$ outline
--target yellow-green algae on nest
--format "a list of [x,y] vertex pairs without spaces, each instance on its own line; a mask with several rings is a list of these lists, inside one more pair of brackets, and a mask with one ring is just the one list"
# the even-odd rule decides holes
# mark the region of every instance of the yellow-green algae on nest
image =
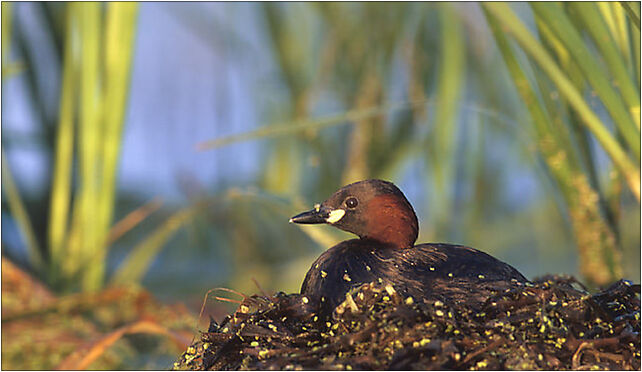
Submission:
[[591,295],[575,287],[581,285],[571,278],[551,276],[535,281],[533,285],[495,295],[489,299],[481,311],[472,311],[466,306],[439,301],[402,298],[390,284],[377,282],[363,285],[351,291],[344,302],[335,309],[331,319],[324,319],[314,313],[316,304],[311,300],[300,295],[279,293],[274,296],[253,296],[247,298],[235,313],[227,317],[219,324],[213,321],[208,330],[181,355],[173,368],[198,370],[213,369],[281,369],[285,370],[308,369],[334,370],[369,369],[471,369],[475,370],[520,369],[640,369],[640,311],[639,286],[626,281],[619,281],[604,291]]

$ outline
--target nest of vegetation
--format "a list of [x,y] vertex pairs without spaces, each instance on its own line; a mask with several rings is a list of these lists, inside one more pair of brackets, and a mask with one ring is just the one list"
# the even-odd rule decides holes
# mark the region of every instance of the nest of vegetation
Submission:
[[621,280],[602,292],[590,295],[572,278],[551,276],[511,291],[496,294],[487,301],[482,311],[473,311],[463,306],[455,306],[439,302],[421,303],[411,298],[402,298],[390,284],[365,284],[351,291],[344,302],[336,308],[330,319],[321,319],[314,312],[316,305],[303,295],[278,293],[274,296],[252,296],[245,299],[234,314],[228,316],[219,324],[212,320],[209,329],[181,355],[173,368],[201,370],[238,369],[265,370],[316,369],[324,370],[378,369],[489,369],[493,370],[512,369],[526,370],[543,369],[599,369],[640,370],[640,286]]

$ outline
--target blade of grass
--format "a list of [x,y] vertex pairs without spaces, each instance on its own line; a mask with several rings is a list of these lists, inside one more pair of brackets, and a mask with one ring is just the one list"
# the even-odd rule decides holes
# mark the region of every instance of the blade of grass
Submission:
[[123,326],[104,335],[97,339],[82,345],[67,356],[56,368],[59,370],[83,370],[90,369],[92,363],[105,354],[107,350],[115,343],[126,335],[131,334],[142,334],[159,335],[172,340],[178,350],[186,348],[191,341],[179,333],[171,330],[152,320],[138,320],[133,323]]
[[150,215],[159,209],[163,203],[161,199],[157,197],[140,207],[131,212],[115,224],[110,230],[107,240],[107,245],[110,245],[114,242],[119,239],[125,234],[133,229],[143,221]]
[[10,2],[2,2],[1,5],[2,9],[1,30],[2,59],[1,64],[1,72],[2,78],[7,78],[15,75],[23,71],[25,67],[21,62],[11,63],[10,58],[13,17],[12,6]]
[[581,4],[573,3],[567,5],[577,12],[584,24],[586,29],[600,51],[602,56],[605,60],[615,80],[614,84],[618,87],[628,107],[629,112],[639,131],[640,127],[640,95],[638,90],[635,86],[623,59],[620,53],[618,53],[614,40],[609,32],[606,23],[602,17],[596,5],[592,3],[585,3]]
[[[571,220],[579,250],[582,273],[593,283],[607,283],[615,278],[620,271],[621,266],[619,260],[612,259],[604,260],[605,254],[615,258],[619,257],[616,248],[613,232],[601,217],[599,210],[599,200],[593,197],[594,193],[586,181],[585,177],[573,162],[569,162],[570,158],[566,152],[570,150],[564,143],[561,138],[555,135],[559,130],[546,124],[551,122],[542,106],[537,104],[537,99],[525,76],[521,70],[504,37],[499,31],[490,16],[489,22],[520,94],[528,105],[529,110],[534,120],[539,147],[552,177],[561,192],[571,216]],[[600,234],[594,234],[595,231],[600,231]],[[610,270],[603,270],[606,266]],[[599,237],[598,242],[594,237]]]
[[560,68],[565,71],[570,79],[579,91],[583,91],[586,85],[586,80],[567,49],[550,27],[538,17],[535,17],[535,21],[542,44],[551,54],[554,54],[559,62]]
[[102,148],[100,161],[102,164],[100,176],[100,191],[97,196],[96,215],[97,235],[96,239],[100,248],[94,256],[96,267],[93,271],[93,285],[99,286],[103,279],[106,255],[108,249],[107,240],[113,216],[117,169],[121,143],[124,118],[128,94],[137,11],[138,7],[136,3],[113,2],[106,5],[105,25],[103,49],[103,87],[102,92],[104,111],[102,126],[103,130],[100,144]]
[[[358,120],[354,124],[348,141],[346,163],[342,177],[342,183],[347,184],[368,178],[371,173],[369,161],[370,148],[373,144],[376,128],[375,116]],[[354,105],[356,109],[363,109],[378,104],[381,99],[381,88],[380,76],[371,64],[363,68],[367,70],[362,76],[359,86],[359,90],[356,95]]]
[[625,40],[628,40],[628,34],[624,39],[619,24],[622,21],[617,13],[622,10],[621,7],[619,9],[614,6],[616,4],[609,2],[601,1],[596,3],[599,10],[602,15],[617,46],[618,52],[625,58],[629,58],[629,46]]
[[[541,104],[536,94],[512,51],[507,39],[501,31],[500,26],[494,17],[488,15],[487,9],[483,9],[487,15],[488,22],[515,86],[531,116],[536,135],[538,136],[539,146],[545,158],[549,159],[556,156],[557,151],[564,151],[564,149],[558,149],[557,145],[560,139],[555,136],[555,131],[552,125],[552,121],[544,107]],[[568,196],[570,191],[568,186],[568,182],[572,172],[569,168],[568,155],[557,156],[562,160],[553,162],[555,166],[551,167],[555,177],[559,184],[563,195]]]
[[[547,92],[552,92],[556,89],[540,69],[534,68],[535,78],[544,106],[552,117],[550,121],[552,125],[548,133],[557,142],[557,148],[562,149],[575,170],[581,164],[587,171],[591,186],[600,191],[597,173],[595,166],[593,152],[590,145],[590,132],[581,122],[574,110],[567,110],[567,105],[562,101],[555,103]],[[560,67],[567,75],[579,91],[583,91],[587,85],[587,81],[566,47],[557,36],[540,17],[535,17],[537,28],[541,36],[543,45],[550,51],[555,53],[559,59]]]
[[2,2],[0,5],[2,10],[1,23],[1,29],[2,33],[1,37],[2,47],[2,64],[3,72],[2,74],[4,78],[4,67],[9,64],[9,59],[11,47],[11,41],[12,23],[13,19],[12,14],[12,4],[9,2]]
[[[624,63],[611,34],[597,6],[592,3],[584,3],[582,7],[569,2],[566,7],[578,27],[587,30],[605,61],[613,77],[613,85],[618,87],[638,129],[640,124],[639,117],[639,93],[633,81],[633,75]],[[586,173],[589,178],[591,187],[599,194],[599,205],[604,217],[604,221],[608,226],[615,238],[616,244],[620,241],[618,232],[619,228],[617,221],[618,210],[617,206],[620,199],[622,177],[616,172],[610,172],[611,179],[607,182],[599,182],[599,171],[594,155],[594,151],[590,143],[590,134],[586,128],[582,126],[581,121],[573,110],[566,114],[574,131],[577,146]],[[576,67],[571,70],[567,65],[566,72],[579,71]]]
[[583,123],[590,129],[618,169],[622,173],[626,180],[629,188],[638,201],[640,201],[640,170],[628,156],[596,114],[592,111],[582,96],[559,68],[548,53],[513,12],[506,3],[483,3],[482,6],[486,8],[492,16],[496,18],[504,29],[514,37],[528,55],[532,57],[548,75],[581,118]]
[[[557,124],[557,129],[550,132],[554,137],[565,136],[569,126],[573,135],[570,142],[559,143],[558,147],[566,150],[567,155],[577,155],[590,181],[590,186],[599,196],[599,205],[602,209],[612,235],[617,235],[617,224],[613,218],[614,212],[611,207],[612,203],[605,202],[606,194],[617,196],[607,191],[605,195],[604,187],[599,181],[598,173],[590,141],[590,131],[582,125],[581,120],[573,110],[566,112],[566,105],[551,105],[549,94],[541,94],[546,106],[555,117],[552,122]],[[561,68],[565,71],[574,83],[579,91],[583,91],[586,81],[581,71],[565,47],[556,36],[541,19],[541,17],[536,17],[536,23],[545,44],[554,41],[554,49],[560,59]],[[551,91],[546,80],[539,77],[544,74],[536,70],[537,81],[540,86],[540,91],[544,92]],[[574,12],[570,4],[566,4],[570,14],[577,20],[576,25],[583,25],[584,22],[578,12]],[[599,42],[610,38],[610,33],[603,22],[605,29],[598,33]],[[605,53],[612,53],[612,57],[618,58],[620,52],[614,47],[613,51],[609,51]],[[626,71],[626,67],[623,67],[625,81],[630,83],[630,78]],[[580,10],[586,10],[592,4],[584,3]],[[594,7],[596,12],[595,16],[601,20],[601,13]],[[569,125],[564,126],[565,120]],[[634,112],[635,108],[629,111]]]
[[639,9],[635,9],[632,4],[639,4],[639,2],[635,2],[619,1],[620,4],[624,9],[627,13],[631,20],[633,25],[637,28],[638,31],[640,31],[640,18]]
[[457,115],[463,80],[465,76],[465,54],[464,41],[461,29],[461,23],[448,3],[444,3],[440,8],[439,15],[441,34],[441,48],[436,94],[438,103],[434,118],[434,129],[430,139],[432,154],[431,158],[432,176],[435,187],[435,192],[431,193],[430,206],[438,217],[435,222],[437,231],[444,231],[448,234],[453,209],[455,182],[455,169],[457,162],[456,142],[458,131]]
[[43,260],[39,246],[32,225],[12,176],[10,168],[6,158],[4,150],[1,151],[1,169],[3,190],[7,198],[10,210],[23,237],[30,263],[34,269],[39,270],[43,269]]
[[343,125],[360,120],[385,114],[390,111],[412,107],[427,103],[426,99],[421,101],[401,102],[391,104],[376,106],[365,109],[356,109],[343,113],[329,116],[319,119],[304,119],[281,123],[270,124],[249,132],[224,137],[202,142],[196,145],[197,150],[202,151],[209,150],[229,145],[235,143],[258,139],[277,137],[310,130],[316,130],[332,126]]
[[103,249],[103,244],[99,239],[99,233],[95,218],[96,208],[98,204],[100,188],[98,183],[101,171],[99,161],[101,149],[99,145],[102,131],[101,119],[100,80],[100,40],[102,25],[101,4],[88,2],[84,3],[70,3],[78,9],[82,49],[81,60],[80,109],[79,141],[80,189],[81,217],[77,222],[82,224],[82,248],[81,257],[76,257],[82,262],[89,257],[97,258],[87,263],[83,270],[82,285],[83,290],[92,291],[99,289],[102,285],[104,266],[100,259],[101,255],[96,253]]
[[589,184],[587,178],[573,162],[567,153],[570,149],[562,137],[556,135],[557,129],[551,125],[550,115],[540,103],[534,90],[520,66],[497,22],[485,9],[489,25],[516,87],[533,119],[538,146],[550,173],[564,199],[569,212],[580,256],[580,268],[584,276],[593,283],[602,285],[610,282],[621,275],[621,267],[620,254],[615,243],[614,233],[602,218],[599,209],[599,200]]
[[[85,234],[83,223],[84,217],[83,215],[86,196],[83,195],[83,172],[86,172],[83,157],[84,153],[81,143],[76,143],[76,150],[78,173],[78,188],[71,207],[71,219],[68,227],[66,245],[64,254],[67,256],[61,260],[53,273],[52,281],[52,285],[63,291],[68,291],[76,285],[71,283],[76,281],[82,268],[82,264],[86,259],[84,238]],[[72,41],[78,43],[78,54],[76,59],[74,59],[74,67],[78,75],[78,88],[79,92],[77,98],[78,114],[77,135],[80,142],[84,137],[82,118],[80,111],[82,108],[81,98],[82,88],[80,82],[83,77],[81,64],[82,60],[83,37],[82,30],[82,10],[79,3],[70,3],[66,8],[68,22],[76,25],[76,31],[72,35]],[[57,272],[62,274],[58,277]]]
[[[287,7],[277,3],[262,3],[259,9],[266,22],[266,30],[274,52],[275,61],[278,65],[281,75],[289,93],[289,115],[295,119],[299,119],[307,116],[313,67],[318,59],[316,55],[317,48],[314,48],[313,33],[310,28],[305,27],[306,19],[310,16],[308,4],[293,4]],[[304,148],[296,138],[288,137],[283,137],[278,139],[266,155],[266,163],[261,176],[261,184],[268,190],[280,193],[299,188],[300,174],[303,168],[303,154]]]
[[630,113],[611,84],[608,77],[583,42],[582,37],[573,25],[561,6],[555,3],[531,3],[535,16],[548,25],[551,29],[560,39],[574,59],[577,65],[582,71],[584,75],[600,98],[613,119],[615,125],[639,162],[640,158],[640,133],[633,121]]
[[74,114],[76,109],[75,105],[77,96],[77,80],[75,67],[77,63],[75,59],[76,51],[73,34],[76,30],[74,21],[69,13],[67,13],[67,25],[62,78],[59,119],[56,142],[54,166],[52,178],[52,185],[49,221],[49,248],[51,256],[51,269],[56,270],[60,268],[61,261],[66,259],[68,252],[65,247],[72,187],[72,175],[74,140]]
[[631,45],[633,57],[633,75],[637,84],[638,92],[640,89],[640,30],[638,27],[637,29],[632,26],[629,26],[629,30],[631,31],[631,38],[632,40]]
[[52,277],[54,287],[66,292],[72,289],[78,289],[72,287],[71,279],[78,277],[78,273],[82,268],[82,264],[81,260],[85,259],[83,255],[83,230],[81,206],[77,195],[71,209],[71,220],[69,225],[68,236],[66,243],[66,252],[67,258],[62,260],[59,268],[55,269],[61,273],[61,277]]
[[596,3],[598,7],[600,12],[605,20],[607,24],[611,34],[615,38],[617,38],[617,33],[615,21],[613,11],[612,13],[612,8],[608,2],[604,1],[600,1]]
[[620,48],[620,51],[626,60],[629,64],[631,59],[630,52],[630,40],[627,25],[627,17],[626,12],[622,6],[620,2],[611,2],[610,5],[612,9],[614,17],[617,34],[616,39]]
[[178,211],[171,216],[151,234],[140,243],[135,246],[114,274],[111,280],[111,284],[128,284],[140,282],[155,257],[164,245],[176,232],[180,228],[194,217],[200,210],[198,206],[195,206]]
[[[576,173],[580,170],[584,170],[584,175],[588,177],[590,187],[598,194],[601,206],[607,216],[611,215],[608,205],[602,202],[604,198],[592,149],[590,145],[591,135],[589,130],[584,126],[574,110],[570,110],[563,100],[558,100],[552,96],[556,93],[553,84],[539,68],[534,68],[535,81],[545,108],[551,117],[549,121],[551,125],[547,134],[551,139],[560,153],[558,157],[560,161],[568,162],[569,167]],[[535,17],[537,28],[543,44],[551,53],[555,53],[560,63],[560,67],[567,75],[579,91],[584,91],[587,82],[582,73],[564,45],[550,28],[539,17]],[[574,201],[571,190],[566,196],[565,201],[568,210],[570,201]],[[616,231],[616,225],[612,224],[611,219],[607,219],[611,231]],[[547,174],[555,180],[555,174],[551,174],[550,169]],[[581,25],[581,20],[576,23]],[[576,16],[572,11],[571,15]]]
[[[639,75],[640,71],[640,52],[640,2],[627,3],[622,1],[617,4],[619,6],[612,5],[617,9],[617,13],[620,14],[619,20],[620,24],[620,33],[626,36],[627,45],[623,45],[623,54],[626,59],[626,65],[629,70],[629,73],[634,76]],[[628,10],[632,10],[633,14],[629,14]],[[640,113],[638,109],[638,118],[639,120]]]

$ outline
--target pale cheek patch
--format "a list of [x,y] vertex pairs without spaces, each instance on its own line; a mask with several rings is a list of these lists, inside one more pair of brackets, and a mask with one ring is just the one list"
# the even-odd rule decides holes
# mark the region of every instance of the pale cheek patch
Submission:
[[327,224],[328,223],[333,224],[337,222],[342,219],[345,214],[345,210],[341,209],[337,209],[332,211],[331,211],[329,215],[326,219]]

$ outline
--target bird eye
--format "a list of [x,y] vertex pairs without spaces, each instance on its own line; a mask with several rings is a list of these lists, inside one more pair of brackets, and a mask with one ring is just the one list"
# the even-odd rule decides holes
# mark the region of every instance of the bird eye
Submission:
[[352,209],[353,208],[357,207],[358,203],[358,200],[354,197],[350,197],[346,199],[345,203],[347,207]]

